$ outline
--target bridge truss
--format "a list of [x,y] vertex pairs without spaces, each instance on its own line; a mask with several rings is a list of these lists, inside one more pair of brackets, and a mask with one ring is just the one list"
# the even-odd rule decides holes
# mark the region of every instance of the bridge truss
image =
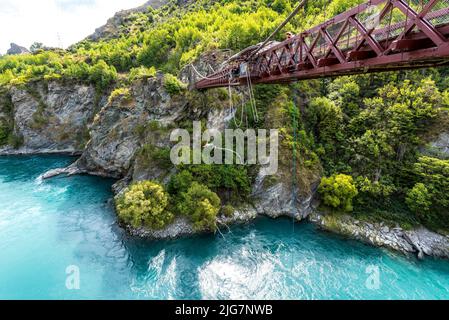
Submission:
[[257,53],[251,55],[251,50],[246,50],[246,54],[224,64],[219,71],[202,78],[195,85],[197,89],[242,85],[250,81],[254,83],[286,83],[300,80],[334,76],[445,65],[449,63],[449,0],[371,0],[337,16],[313,28],[280,43],[274,44],[258,49]]

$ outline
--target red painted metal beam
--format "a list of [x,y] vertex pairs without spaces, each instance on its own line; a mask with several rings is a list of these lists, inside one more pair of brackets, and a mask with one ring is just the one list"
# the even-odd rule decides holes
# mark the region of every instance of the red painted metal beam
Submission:
[[[239,69],[247,69],[253,83],[283,83],[307,79],[353,74],[425,67],[441,65],[449,62],[449,0],[429,0],[419,8],[413,8],[404,0],[372,0],[364,4],[360,5],[292,38],[259,52],[249,61],[233,61],[218,72],[196,83],[196,88],[201,89],[246,84],[246,75],[239,74]],[[402,21],[391,23],[392,11],[395,10],[395,15],[402,14]],[[363,21],[363,16],[368,16],[372,20]],[[373,10],[377,11],[377,16],[372,14]],[[244,64],[246,68],[240,68]]]

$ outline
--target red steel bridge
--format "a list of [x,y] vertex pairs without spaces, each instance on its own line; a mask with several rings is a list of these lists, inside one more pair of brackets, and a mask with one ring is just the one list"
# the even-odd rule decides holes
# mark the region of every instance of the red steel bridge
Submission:
[[325,22],[280,43],[271,42],[261,48],[261,45],[248,48],[224,63],[218,71],[202,77],[195,85],[197,89],[203,89],[217,87],[236,86],[249,83],[286,83],[300,80],[363,73],[427,67],[449,64],[449,0],[373,0],[340,14]]

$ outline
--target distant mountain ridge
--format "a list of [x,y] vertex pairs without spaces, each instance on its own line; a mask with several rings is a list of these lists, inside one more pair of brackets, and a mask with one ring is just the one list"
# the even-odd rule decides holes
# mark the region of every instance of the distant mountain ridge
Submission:
[[14,43],[11,43],[10,45],[10,49],[8,49],[6,54],[11,55],[16,55],[28,53],[30,52],[28,49],[22,46],[18,45]]

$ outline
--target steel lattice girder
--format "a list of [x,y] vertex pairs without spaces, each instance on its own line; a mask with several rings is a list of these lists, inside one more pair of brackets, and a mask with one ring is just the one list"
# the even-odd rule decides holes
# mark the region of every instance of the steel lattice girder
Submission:
[[[263,51],[259,52],[249,63],[248,69],[253,83],[279,83],[316,78],[351,74],[432,66],[449,63],[449,3],[444,0],[428,0],[417,12],[403,0],[372,0],[339,15],[313,28]],[[232,66],[227,66],[218,72],[196,83],[198,89],[246,84],[246,77],[236,78],[232,76]],[[374,25],[368,26],[362,17],[370,14],[373,9],[378,11],[374,16]],[[392,14],[402,14],[403,21],[391,23]],[[441,23],[431,23],[437,20]]]

